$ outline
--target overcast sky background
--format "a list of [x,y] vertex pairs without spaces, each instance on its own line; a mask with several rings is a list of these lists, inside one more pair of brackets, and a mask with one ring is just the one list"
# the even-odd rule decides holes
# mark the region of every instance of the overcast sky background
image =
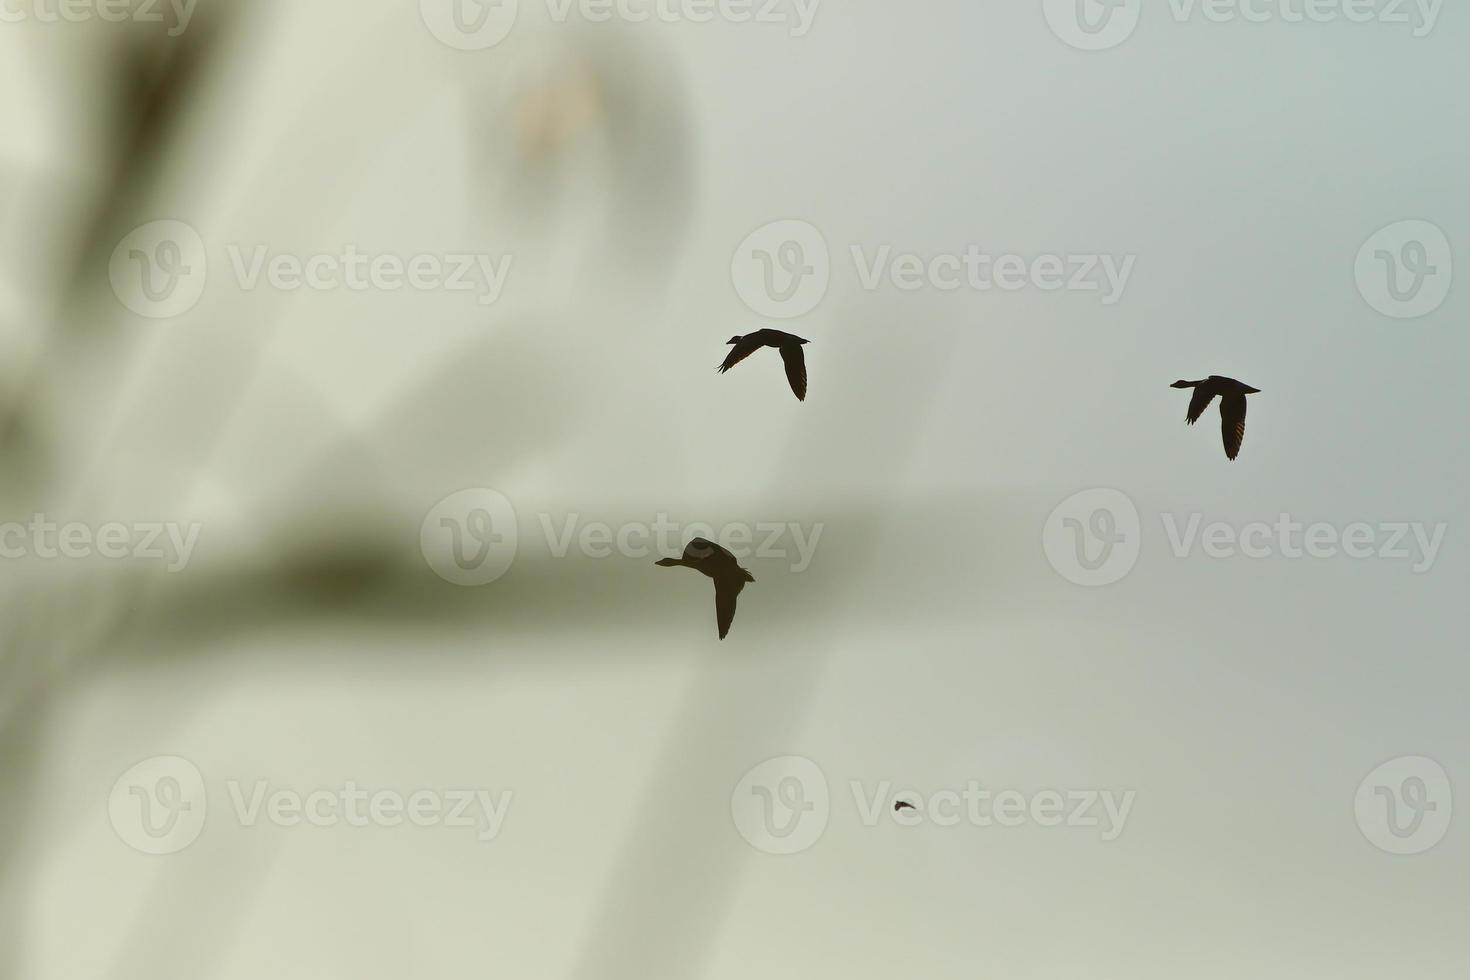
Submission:
[[[1464,977],[1470,846],[1463,817],[1425,854],[1385,854],[1354,817],[1359,783],[1388,760],[1427,756],[1470,795],[1464,630],[1467,305],[1462,283],[1422,319],[1387,318],[1360,294],[1354,258],[1379,228],[1417,218],[1444,230],[1463,278],[1470,238],[1470,145],[1462,134],[1470,22],[1452,7],[1422,39],[1406,24],[1177,22],[1157,3],[1118,48],[1083,53],[1051,31],[1040,5],[824,3],[805,37],[781,25],[550,25],[534,0],[502,46],[463,54],[436,41],[414,3],[251,3],[193,98],[182,136],[157,163],[163,184],[127,221],[187,220],[209,244],[210,284],[191,313],[156,323],[127,314],[101,279],[71,314],[99,328],[84,353],[47,372],[46,414],[61,473],[4,519],[202,521],[199,552],[180,575],[154,574],[138,626],[113,639],[104,619],[87,665],[52,686],[19,840],[29,856],[0,875],[19,950],[0,966],[25,978],[526,976],[651,977]],[[0,28],[7,197],[0,213],[0,318],[15,358],[35,349],[60,281],[54,254],[89,168],[106,24]],[[493,487],[516,508],[521,548],[505,579],[466,591],[424,573],[410,598],[312,618],[259,610],[232,584],[234,619],[187,592],[294,552],[378,539],[416,554],[420,523],[439,500],[468,487]],[[708,582],[643,558],[552,557],[541,522],[650,522],[821,524],[811,567],[757,557],[729,640],[716,641]],[[506,291],[492,307],[459,293],[242,290],[228,272],[230,243],[282,252],[512,252]],[[495,841],[448,828],[240,827],[227,783],[281,787],[483,788],[515,794]],[[994,253],[1133,256],[1132,277],[1116,305],[1082,292],[864,289],[849,250],[961,255],[972,244]],[[1134,792],[1116,841],[1091,828],[1007,828],[864,826],[851,789],[963,790],[971,778],[991,789]],[[1213,521],[1445,526],[1435,561],[1174,555],[1166,527]],[[162,754],[190,759],[206,776],[209,816],[202,837],[179,855],[139,855],[108,824],[108,792],[134,762]],[[788,218],[819,228],[832,258],[831,288],[812,312],[778,325],[746,308],[732,281],[732,255],[753,230]],[[811,759],[832,794],[826,833],[799,855],[766,855],[737,833],[730,800],[748,769],[780,755]],[[1121,491],[1140,515],[1137,565],[1105,588],[1077,586],[1049,562],[1042,531],[1061,502],[1096,487]],[[1175,380],[1216,373],[1255,385],[1242,458],[1224,460],[1216,412],[1188,430]],[[719,377],[725,339],[770,324],[808,337],[809,399],[796,403],[770,350]],[[545,90],[575,133],[539,181],[515,168],[520,126]],[[6,571],[12,593],[34,569]]]

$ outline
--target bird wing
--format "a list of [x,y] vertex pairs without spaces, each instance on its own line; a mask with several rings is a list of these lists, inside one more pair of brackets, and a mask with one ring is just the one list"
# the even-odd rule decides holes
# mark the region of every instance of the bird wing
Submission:
[[743,589],[746,582],[739,576],[721,575],[715,578],[716,608],[719,637],[722,641],[727,636],[735,615],[738,595]]
[[733,347],[725,360],[718,369],[721,374],[726,372],[748,357],[763,346],[762,342],[751,337],[745,337]]
[[1247,410],[1247,402],[1245,394],[1229,394],[1222,398],[1221,407],[1222,433],[1226,455],[1231,460],[1235,460],[1239,454],[1245,433]]
[[784,362],[787,376],[792,389],[798,399],[804,401],[808,386],[806,369],[802,347],[798,345],[782,346],[780,352]]
[[700,537],[695,537],[687,544],[683,556],[685,560],[701,561],[710,557],[715,554],[722,553],[724,549],[712,542]]
[[1187,421],[1191,426],[1197,422],[1214,399],[1216,392],[1213,386],[1201,385],[1195,389],[1188,411]]

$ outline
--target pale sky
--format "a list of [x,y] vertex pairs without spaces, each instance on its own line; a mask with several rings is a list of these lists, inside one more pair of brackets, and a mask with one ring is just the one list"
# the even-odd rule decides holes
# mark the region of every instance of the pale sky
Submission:
[[[201,522],[191,568],[165,576],[129,631],[99,625],[101,666],[68,680],[48,720],[28,824],[35,856],[0,880],[22,951],[0,966],[30,978],[206,976],[869,977],[1458,979],[1465,975],[1470,747],[1464,640],[1466,413],[1456,375],[1470,352],[1464,284],[1414,320],[1375,310],[1354,261],[1380,228],[1427,221],[1448,238],[1426,290],[1470,273],[1470,146],[1462,132],[1470,22],[1451,7],[1418,39],[1413,24],[1175,19],[1183,3],[1147,3],[1135,33],[1111,50],[1078,51],[1049,27],[1040,3],[822,3],[803,37],[781,23],[548,25],[544,0],[524,0],[511,37],[488,52],[458,52],[434,39],[414,3],[260,4],[222,59],[138,220],[185,220],[208,243],[209,285],[193,311],[157,323],[128,315],[98,282],[99,352],[57,374],[53,419],[67,471],[40,506],[62,519]],[[415,553],[425,513],[470,486],[502,493],[518,514],[519,553],[500,582],[461,590],[425,573],[417,598],[316,619],[241,607],[216,630],[168,590],[316,546],[310,532],[370,514],[372,538]],[[809,567],[758,555],[729,640],[715,640],[709,582],[642,557],[555,557],[542,525],[649,524],[659,520],[821,525]],[[473,788],[514,794],[493,841],[448,827],[243,826],[231,792],[258,782],[292,790]],[[348,244],[368,253],[513,255],[503,293],[245,289],[229,251],[339,255]],[[869,827],[860,801],[887,790],[962,794],[972,779],[991,790],[1128,795],[1116,840],[1089,826],[899,826],[887,798]],[[210,814],[199,839],[177,855],[140,855],[108,822],[109,791],[132,764],[181,756],[203,772]],[[1101,290],[864,287],[876,256],[963,257],[972,245],[992,256],[1095,258]],[[830,259],[830,287],[811,311],[777,322],[742,301],[737,246],[768,223],[797,220],[818,229]],[[50,107],[5,100],[6,156],[64,164],[68,149],[44,137],[85,110],[65,89],[99,24],[0,27],[0,53],[47,29],[26,90],[55,93]],[[746,772],[787,755],[814,762],[830,793],[825,832],[799,854],[768,855],[741,835]],[[1120,492],[1138,513],[1134,563],[1108,585],[1076,585],[1043,546],[1054,507],[1097,487]],[[1388,772],[1389,790],[1427,776],[1429,850],[1393,855],[1354,797],[1382,764],[1423,757],[1446,776],[1454,799],[1415,761]],[[552,122],[578,135],[538,191],[514,169],[517,128],[539,80],[572,75]],[[1242,458],[1225,461],[1214,408],[1191,430],[1175,381],[1217,374],[1255,385]],[[767,325],[808,337],[809,399],[795,402],[772,350],[717,376],[727,338]],[[1341,537],[1362,525],[1364,557],[1308,555],[1254,530],[1261,556],[1211,554],[1206,528],[1229,539],[1282,518]],[[32,239],[3,225],[12,269]],[[11,308],[47,307],[7,277]],[[1112,304],[1103,259],[1129,274]]]

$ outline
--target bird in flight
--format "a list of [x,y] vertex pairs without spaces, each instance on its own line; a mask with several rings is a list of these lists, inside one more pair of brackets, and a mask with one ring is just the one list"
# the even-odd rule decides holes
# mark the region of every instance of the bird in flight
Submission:
[[1244,439],[1247,410],[1246,396],[1261,391],[1234,379],[1217,376],[1212,376],[1202,381],[1177,381],[1170,387],[1178,389],[1195,388],[1187,415],[1187,421],[1191,426],[1199,420],[1216,396],[1221,396],[1220,411],[1224,446],[1227,458],[1233,461],[1239,454]]
[[897,812],[905,809],[916,810],[917,808],[914,804],[906,801],[901,800],[894,803],[894,811]]
[[661,559],[655,564],[665,567],[689,567],[712,579],[715,587],[717,624],[720,640],[727,636],[736,611],[737,598],[746,584],[755,580],[747,570],[739,566],[735,557],[731,552],[703,538],[696,537],[687,545],[682,557]]
[[804,401],[807,391],[807,375],[802,346],[811,342],[782,331],[766,328],[744,336],[733,336],[727,343],[733,348],[718,370],[723,374],[761,348],[768,346],[776,348],[780,351],[789,383],[798,400]]

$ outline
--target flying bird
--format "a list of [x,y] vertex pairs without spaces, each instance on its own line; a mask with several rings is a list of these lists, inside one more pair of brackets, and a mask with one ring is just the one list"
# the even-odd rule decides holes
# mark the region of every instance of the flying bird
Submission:
[[1217,395],[1221,397],[1220,411],[1224,446],[1227,458],[1233,461],[1238,457],[1244,439],[1247,411],[1247,395],[1257,393],[1261,390],[1232,379],[1219,376],[1212,376],[1202,381],[1177,381],[1170,387],[1178,389],[1195,388],[1187,415],[1187,423],[1194,426]]
[[726,343],[734,347],[718,370],[723,374],[761,348],[767,346],[776,348],[780,351],[789,383],[798,400],[804,401],[807,391],[807,376],[802,347],[811,341],[777,330],[766,328],[744,336],[734,336]]
[[917,808],[913,803],[901,800],[894,803],[894,811],[897,812],[905,809],[916,810]]
[[682,557],[661,559],[655,564],[665,567],[689,567],[712,579],[715,587],[716,609],[719,637],[722,641],[727,636],[736,611],[737,598],[746,584],[755,580],[747,570],[739,566],[735,557],[731,552],[705,539],[696,537],[687,545]]

